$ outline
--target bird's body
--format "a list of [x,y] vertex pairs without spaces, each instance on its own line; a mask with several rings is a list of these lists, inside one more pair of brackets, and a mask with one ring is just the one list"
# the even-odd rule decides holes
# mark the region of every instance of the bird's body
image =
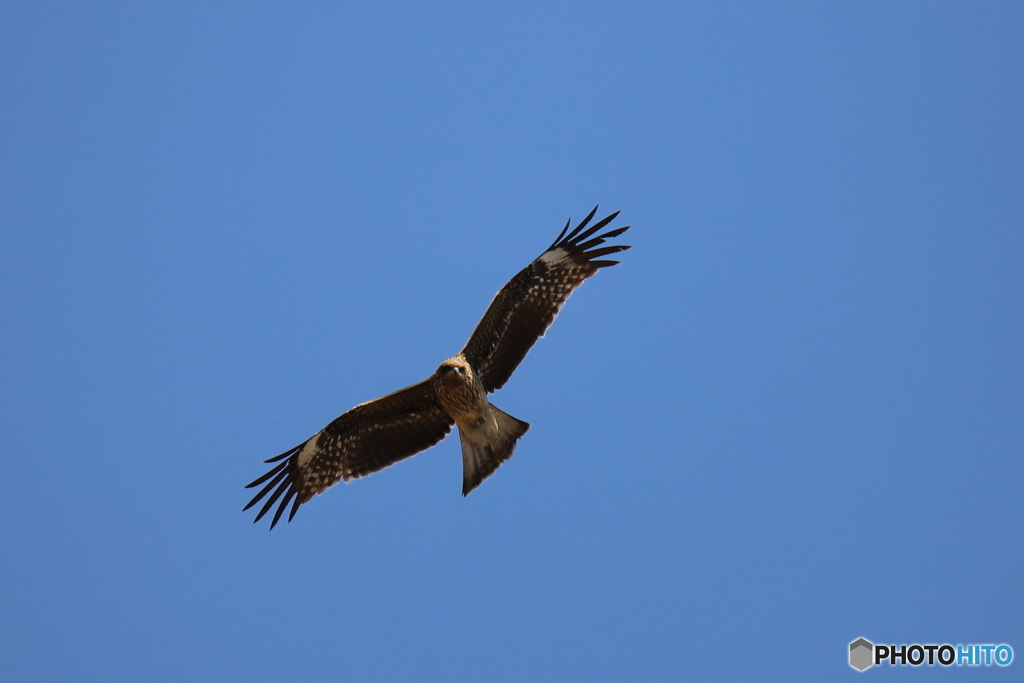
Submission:
[[461,354],[443,362],[433,376],[432,379],[439,401],[444,409],[460,428],[476,428],[490,416],[487,393],[472,367]]
[[245,508],[246,510],[271,493],[255,520],[261,519],[283,495],[270,527],[274,527],[294,497],[289,521],[300,505],[340,481],[367,475],[436,444],[457,425],[462,446],[464,470],[463,495],[467,495],[511,456],[517,441],[531,426],[489,403],[488,394],[502,387],[538,337],[542,337],[573,290],[599,269],[618,262],[593,259],[630,248],[624,244],[594,248],[626,231],[629,226],[592,236],[618,216],[616,212],[584,231],[597,208],[566,237],[569,223],[552,245],[499,291],[460,354],[442,362],[436,371],[424,381],[378,399],[354,407],[305,442],[265,462],[279,464],[247,487],[254,487],[269,481]]
[[443,362],[431,379],[440,404],[458,427],[463,453],[464,472],[463,495],[466,495],[512,455],[517,440],[526,433],[530,425],[505,413],[489,402],[482,382],[462,353]]

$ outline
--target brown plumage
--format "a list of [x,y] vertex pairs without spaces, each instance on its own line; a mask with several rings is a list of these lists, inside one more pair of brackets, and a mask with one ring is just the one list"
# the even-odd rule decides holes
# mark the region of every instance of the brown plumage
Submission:
[[631,248],[625,245],[600,246],[608,239],[621,235],[629,226],[594,235],[618,216],[617,211],[587,229],[597,207],[568,235],[569,221],[549,248],[500,289],[460,353],[442,363],[434,374],[424,381],[349,410],[305,442],[265,462],[276,463],[271,470],[245,487],[263,486],[244,509],[248,509],[270,494],[254,521],[258,521],[280,500],[271,523],[273,529],[291,502],[290,522],[299,506],[338,482],[368,475],[434,445],[449,433],[454,423],[459,429],[464,468],[463,495],[467,495],[511,456],[518,439],[529,429],[529,424],[505,413],[489,402],[486,395],[502,387],[539,337],[543,336],[572,292],[601,268],[619,263],[602,257]]

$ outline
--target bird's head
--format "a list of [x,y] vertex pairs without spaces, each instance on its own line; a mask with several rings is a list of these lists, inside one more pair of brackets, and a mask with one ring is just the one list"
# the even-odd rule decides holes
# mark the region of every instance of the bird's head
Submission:
[[437,371],[436,375],[443,379],[452,379],[464,381],[467,378],[471,378],[471,369],[468,363],[463,359],[458,357],[454,357],[442,362]]

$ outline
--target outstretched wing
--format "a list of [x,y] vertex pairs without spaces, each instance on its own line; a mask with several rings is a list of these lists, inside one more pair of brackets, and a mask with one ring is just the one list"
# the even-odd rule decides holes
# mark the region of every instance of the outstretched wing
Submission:
[[502,387],[539,337],[543,336],[572,292],[601,268],[618,264],[613,260],[594,260],[630,248],[625,245],[598,246],[625,232],[630,226],[618,228],[599,235],[593,236],[617,217],[617,211],[589,228],[585,229],[597,211],[596,207],[568,236],[569,221],[555,241],[547,250],[509,281],[497,294],[471,336],[462,352],[480,378],[486,391],[491,392]]
[[253,522],[257,522],[281,499],[280,503],[271,523],[272,530],[293,498],[289,521],[293,518],[299,506],[344,478],[346,481],[378,471],[437,443],[450,432],[453,421],[441,407],[429,379],[378,399],[358,405],[342,415],[304,443],[265,462],[279,464],[245,488],[252,488],[269,481],[243,509],[248,509],[271,493]]

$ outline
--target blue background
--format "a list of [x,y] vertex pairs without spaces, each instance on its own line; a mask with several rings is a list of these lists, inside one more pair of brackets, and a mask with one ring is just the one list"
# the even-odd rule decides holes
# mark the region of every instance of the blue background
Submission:
[[[856,680],[846,661],[848,643],[1009,643],[1024,658],[1024,465],[1024,11],[1019,3],[550,3],[409,5],[400,3],[7,3],[0,8],[0,518],[0,670],[9,681],[534,680]],[[533,426],[510,461],[465,500],[457,438],[371,477],[333,488],[272,532],[241,511],[265,459],[297,444],[353,405],[418,381],[460,348],[497,289],[548,245],[569,215],[580,219],[597,202],[632,226],[622,264],[586,282],[493,402]],[[1024,661],[953,672],[1010,681]],[[882,668],[862,675],[903,680],[911,672]]]

